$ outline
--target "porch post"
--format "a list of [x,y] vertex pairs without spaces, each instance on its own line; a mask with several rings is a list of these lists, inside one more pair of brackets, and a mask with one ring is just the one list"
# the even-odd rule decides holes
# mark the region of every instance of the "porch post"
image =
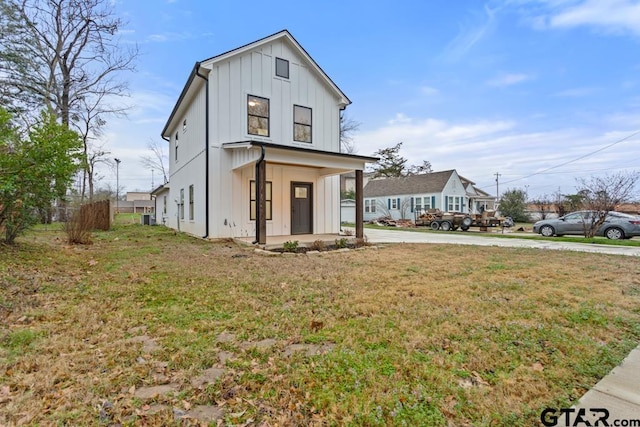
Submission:
[[266,244],[266,236],[267,232],[266,221],[266,163],[263,159],[256,164],[256,195],[257,199],[256,214],[256,231],[257,235],[256,237],[257,243],[262,245]]
[[364,207],[363,186],[363,170],[355,170],[355,222],[356,238],[362,239],[364,236],[363,228],[364,222],[363,211]]

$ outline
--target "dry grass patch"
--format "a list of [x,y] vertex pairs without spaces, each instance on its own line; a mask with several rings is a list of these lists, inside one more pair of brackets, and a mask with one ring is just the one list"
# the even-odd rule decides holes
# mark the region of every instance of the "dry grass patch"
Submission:
[[[263,257],[230,242],[211,243],[177,234],[162,227],[130,225],[95,235],[94,245],[81,248],[66,246],[61,232],[37,232],[22,240],[17,248],[0,248],[0,343],[0,424],[97,424],[164,425],[174,421],[172,408],[186,411],[199,405],[222,406],[226,423],[264,422],[285,424],[426,425],[533,425],[545,406],[568,406],[628,354],[640,339],[640,268],[636,259],[596,254],[519,249],[437,245],[396,245],[374,250],[329,253],[323,256]],[[174,383],[177,391],[145,400],[134,397],[136,389]],[[209,385],[194,387],[192,381],[210,368],[224,369],[224,374]],[[314,354],[290,350],[294,344],[315,344],[331,350]],[[160,348],[145,352],[142,343],[151,338]]]

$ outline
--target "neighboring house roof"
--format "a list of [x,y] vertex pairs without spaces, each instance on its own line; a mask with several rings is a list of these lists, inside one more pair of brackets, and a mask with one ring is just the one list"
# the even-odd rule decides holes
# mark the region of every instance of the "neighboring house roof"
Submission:
[[168,191],[169,189],[169,184],[167,183],[160,185],[151,192],[151,196],[155,196],[163,192],[164,191]]
[[[433,172],[424,174],[412,175],[405,177],[398,177],[377,179],[373,179],[368,182],[364,189],[364,197],[379,197],[393,195],[407,195],[431,193],[437,193],[442,192],[453,174],[458,172],[454,170],[446,170],[448,171]],[[492,197],[487,193],[474,186],[474,182],[468,179],[458,175],[469,196]],[[475,194],[469,191],[470,187],[475,191]]]
[[207,74],[213,64],[227,60],[231,57],[242,54],[246,52],[279,39],[286,39],[292,47],[297,50],[300,55],[315,72],[336,94],[339,98],[339,102],[343,108],[352,103],[348,98],[314,60],[286,29],[256,41],[201,61],[196,62],[178,99],[162,131],[161,135],[164,137],[168,136],[167,133],[183,101],[189,94],[192,90],[192,85],[196,76],[205,77],[201,72],[201,66]]
[[364,188],[364,197],[377,197],[393,195],[433,193],[442,192],[447,183],[455,170],[449,170],[447,171],[435,172],[404,177],[396,177],[370,180]]

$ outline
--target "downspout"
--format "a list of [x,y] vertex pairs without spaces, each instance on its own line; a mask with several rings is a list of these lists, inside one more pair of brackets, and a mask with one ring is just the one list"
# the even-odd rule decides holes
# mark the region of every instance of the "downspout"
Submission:
[[256,162],[255,168],[255,172],[256,178],[255,177],[256,187],[256,237],[252,244],[255,244],[259,242],[259,231],[261,216],[265,213],[261,212],[258,200],[258,196],[260,193],[260,179],[258,179],[260,165],[264,162],[265,156],[265,146],[261,144],[261,156]]
[[205,145],[206,143],[205,152],[205,234],[202,238],[207,238],[209,235],[209,172],[210,168],[209,161],[210,154],[209,139],[209,79],[199,71],[201,62],[196,62],[195,67],[195,72],[197,76],[205,80],[205,91],[206,89],[205,98]]

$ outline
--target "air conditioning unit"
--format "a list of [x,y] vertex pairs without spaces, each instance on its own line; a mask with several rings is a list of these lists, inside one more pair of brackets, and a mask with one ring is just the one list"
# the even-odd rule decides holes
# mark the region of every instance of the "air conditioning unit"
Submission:
[[141,217],[141,224],[144,225],[155,225],[155,217],[151,214],[142,214]]

